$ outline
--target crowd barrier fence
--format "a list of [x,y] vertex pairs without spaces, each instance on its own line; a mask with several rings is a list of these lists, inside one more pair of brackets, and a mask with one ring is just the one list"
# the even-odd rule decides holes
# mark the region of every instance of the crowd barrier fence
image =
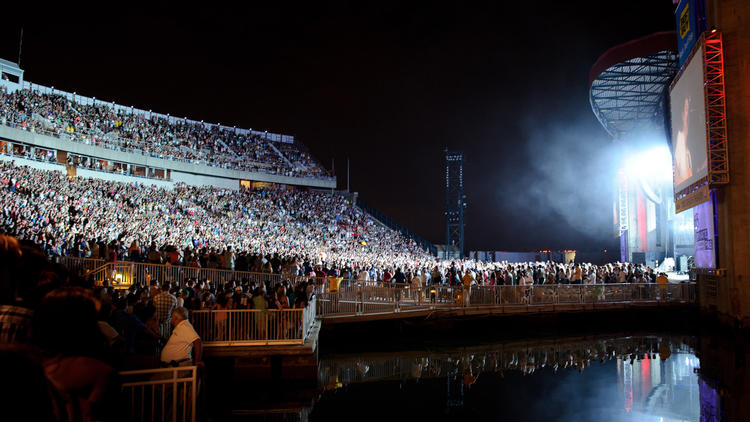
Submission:
[[123,420],[145,422],[168,421],[197,421],[196,408],[199,385],[196,366],[184,366],[182,367],[123,371],[119,372],[122,382],[122,390],[126,414]]
[[303,344],[309,334],[316,317],[316,305],[314,297],[305,308],[259,310],[255,309],[228,310],[197,310],[192,312],[191,317],[193,327],[200,336],[204,346],[242,346]]
[[388,285],[366,282],[341,283],[339,289],[331,290],[325,283],[318,294],[318,316],[342,314],[358,315],[383,312],[398,312],[405,310],[468,307],[500,307],[609,304],[618,303],[642,303],[646,302],[659,304],[676,303],[696,303],[696,286],[694,282],[674,284],[639,283],[633,284],[587,284],[581,285],[559,284],[525,286],[521,285],[500,285],[490,286],[478,285],[469,287],[436,285],[430,286]]
[[[185,284],[186,279],[192,279],[196,281],[208,281],[214,285],[220,285],[233,281],[246,281],[258,284],[262,282],[274,285],[284,280],[289,281],[292,286],[296,286],[299,282],[308,280],[308,277],[285,274],[277,274],[236,271],[227,269],[191,267],[127,261],[107,262],[97,260],[103,264],[89,271],[94,279],[95,285],[101,286],[106,281],[110,282],[115,288],[129,288],[132,284],[149,286],[153,280],[159,283],[169,282],[178,285],[181,289]],[[64,261],[66,265],[74,268],[83,265],[79,262],[87,258],[78,258],[66,257]]]

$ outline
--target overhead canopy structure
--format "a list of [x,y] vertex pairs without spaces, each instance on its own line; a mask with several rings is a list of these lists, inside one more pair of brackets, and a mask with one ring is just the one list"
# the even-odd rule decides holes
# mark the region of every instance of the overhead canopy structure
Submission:
[[656,33],[610,48],[593,64],[589,77],[589,96],[593,112],[604,127],[614,138],[620,138],[647,125],[655,123],[660,126],[664,124],[665,93],[678,68],[678,56],[677,37],[674,31]]

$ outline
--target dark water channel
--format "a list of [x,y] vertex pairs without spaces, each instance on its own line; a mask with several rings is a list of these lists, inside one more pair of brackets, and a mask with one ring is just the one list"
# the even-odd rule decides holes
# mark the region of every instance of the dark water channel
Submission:
[[334,355],[320,357],[319,382],[326,388],[309,413],[310,420],[344,420],[346,415],[358,414],[365,419],[434,420],[559,420],[582,421],[700,421],[699,360],[694,354],[695,338],[663,335],[631,336],[614,335],[530,340],[419,352],[390,354]]
[[323,421],[391,420],[428,421],[442,420],[579,421],[746,421],[748,416],[750,374],[745,363],[749,357],[745,338],[693,334],[681,335],[659,332],[614,332],[607,334],[552,336],[459,344],[413,344],[392,350],[370,351],[379,347],[321,348],[316,381],[303,382],[238,380],[212,386],[219,395],[222,411],[214,415],[214,420],[300,420]]

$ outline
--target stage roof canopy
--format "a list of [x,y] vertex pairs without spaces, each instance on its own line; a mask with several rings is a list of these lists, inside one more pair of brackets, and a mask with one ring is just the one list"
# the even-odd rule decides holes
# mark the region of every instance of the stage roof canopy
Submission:
[[678,69],[677,36],[674,31],[656,33],[610,48],[593,64],[589,77],[589,98],[594,113],[602,125],[613,137],[618,138],[652,124],[663,126],[668,87]]

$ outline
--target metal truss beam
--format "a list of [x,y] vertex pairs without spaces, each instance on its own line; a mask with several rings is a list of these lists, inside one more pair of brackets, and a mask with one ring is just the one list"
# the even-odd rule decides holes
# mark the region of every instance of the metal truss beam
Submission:
[[677,71],[677,53],[673,51],[663,51],[646,57],[634,58],[612,66],[602,73],[592,82],[590,94],[590,101],[595,114],[607,131],[614,136],[636,129],[639,125],[649,125],[654,123],[655,116],[663,115],[662,108],[663,97],[665,90]]
[[722,34],[718,31],[705,32],[704,64],[706,111],[708,130],[708,137],[707,144],[709,160],[709,185],[714,186],[728,184],[730,178],[728,152],[725,90]]

